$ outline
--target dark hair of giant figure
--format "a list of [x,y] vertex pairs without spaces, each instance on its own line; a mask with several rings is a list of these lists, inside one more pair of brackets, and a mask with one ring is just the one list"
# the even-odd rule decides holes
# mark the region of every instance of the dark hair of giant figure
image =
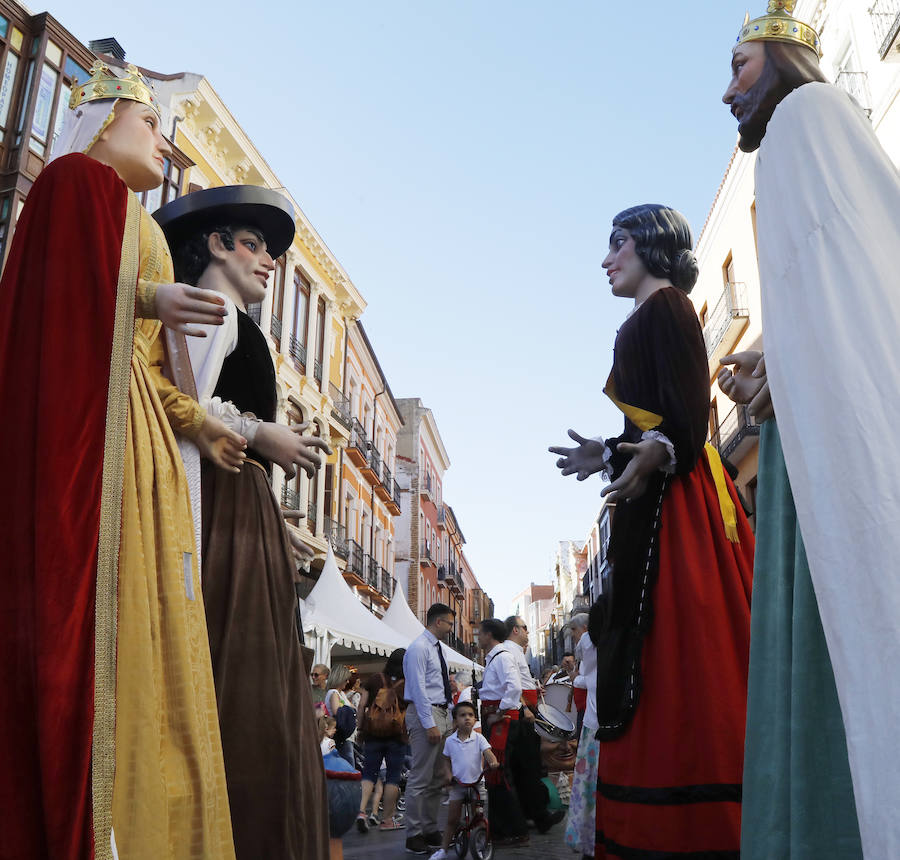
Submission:
[[797,88],[811,82],[827,82],[821,70],[815,51],[800,44],[764,41],[765,64],[758,80],[746,93],[736,95],[732,104],[741,106],[743,113],[743,118],[739,125],[739,148],[746,153],[757,150],[765,134],[768,123],[777,107],[784,98]]
[[625,229],[634,241],[635,252],[651,275],[658,278],[668,279],[672,285],[689,294],[697,280],[699,273],[698,263],[692,250],[693,244],[691,229],[685,217],[679,212],[669,207],[657,204],[644,204],[624,210],[613,218],[613,227]]
[[225,225],[209,229],[180,243],[173,245],[171,249],[176,280],[180,282],[196,286],[200,278],[211,262],[211,256],[208,243],[210,235],[218,233],[224,246],[228,251],[235,251],[234,233],[244,229],[254,233],[261,242],[266,240],[257,226]]

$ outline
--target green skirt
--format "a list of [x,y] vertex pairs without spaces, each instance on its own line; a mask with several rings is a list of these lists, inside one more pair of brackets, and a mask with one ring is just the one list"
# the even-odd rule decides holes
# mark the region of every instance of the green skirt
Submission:
[[833,675],[775,420],[762,426],[759,459],[756,547],[752,598],[748,712],[745,749],[741,850],[742,860],[859,860],[863,857],[848,760],[845,732]]

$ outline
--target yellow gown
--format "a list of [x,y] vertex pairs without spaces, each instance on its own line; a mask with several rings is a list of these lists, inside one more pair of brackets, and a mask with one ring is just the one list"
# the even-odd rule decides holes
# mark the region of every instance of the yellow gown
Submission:
[[[159,321],[137,318],[134,324],[134,344],[130,376],[118,575],[115,740],[115,773],[112,802],[114,844],[121,860],[180,860],[190,858],[234,858],[229,806],[187,480],[172,428],[194,438],[205,418],[203,410],[162,376],[164,352]],[[140,212],[139,272],[138,295],[148,284],[173,282],[173,264],[162,231],[143,207]]]

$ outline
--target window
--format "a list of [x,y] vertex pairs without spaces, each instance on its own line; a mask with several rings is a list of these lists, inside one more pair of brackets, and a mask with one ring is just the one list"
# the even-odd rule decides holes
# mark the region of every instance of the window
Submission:
[[280,352],[281,348],[282,319],[285,281],[286,275],[286,257],[283,255],[275,261],[275,268],[273,274],[272,301],[272,313],[270,331],[276,346],[276,350]]
[[736,282],[732,253],[729,252],[722,267],[724,284],[727,286]]
[[[179,154],[176,149],[171,158],[164,159],[164,177],[163,184],[157,188],[146,192],[142,196],[142,203],[148,211],[153,212],[162,206],[180,196],[183,176],[183,168],[189,165],[178,166],[175,162]],[[181,161],[186,161],[183,155]]]
[[326,306],[324,298],[320,297],[317,304],[316,335],[317,339],[316,350],[316,358],[314,366],[314,378],[318,382],[320,391],[322,390],[323,380],[324,345],[325,337]]
[[303,372],[306,366],[307,336],[310,290],[310,284],[298,267],[294,273],[295,298],[294,307],[293,332],[290,343],[290,352],[296,367]]

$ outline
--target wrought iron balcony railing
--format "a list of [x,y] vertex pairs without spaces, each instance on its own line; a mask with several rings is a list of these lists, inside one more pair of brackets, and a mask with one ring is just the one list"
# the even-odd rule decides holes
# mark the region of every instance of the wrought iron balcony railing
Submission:
[[274,338],[279,339],[281,338],[282,330],[282,322],[278,317],[272,316],[270,326],[270,332]]
[[394,479],[393,486],[393,497],[394,501],[399,508],[400,506],[400,487],[397,481]]
[[352,422],[350,404],[350,399],[339,390],[333,383],[329,383],[329,393],[333,403],[332,415],[343,424],[349,428]]
[[350,445],[367,454],[369,448],[369,444],[365,430],[357,418],[353,418],[351,422],[351,428]]
[[299,510],[300,506],[300,501],[299,494],[295,491],[286,483],[282,488],[281,501],[283,506],[295,510]]
[[737,318],[744,318],[748,316],[745,284],[741,282],[729,282],[725,286],[715,306],[708,316],[706,325],[703,330],[703,335],[708,357],[712,357],[717,348],[724,338],[733,320]]
[[897,42],[897,38],[900,33],[900,0],[875,0],[869,10],[876,42],[879,46],[879,53],[882,60],[884,60]]
[[348,539],[348,553],[347,568],[357,575],[360,579],[364,579],[363,570],[363,563],[364,561],[362,548],[354,539]]
[[309,502],[306,523],[310,533],[314,534],[316,533],[317,519],[317,502]]
[[326,515],[324,521],[324,532],[326,539],[330,542],[335,553],[344,558],[348,557],[349,547],[347,536],[346,527]]
[[719,450],[721,457],[726,458],[733,454],[740,442],[748,436],[758,436],[761,428],[755,422],[751,415],[747,406],[743,404],[736,404],[719,422],[711,436],[712,444]]
[[313,371],[314,379],[321,384],[323,377],[323,371],[322,364],[317,358],[314,362],[314,366]]
[[305,367],[306,363],[306,346],[298,340],[295,335],[291,335],[289,343],[289,351],[291,356],[299,362],[299,364]]
[[258,326],[261,318],[261,303],[255,303],[247,306],[247,314]]

